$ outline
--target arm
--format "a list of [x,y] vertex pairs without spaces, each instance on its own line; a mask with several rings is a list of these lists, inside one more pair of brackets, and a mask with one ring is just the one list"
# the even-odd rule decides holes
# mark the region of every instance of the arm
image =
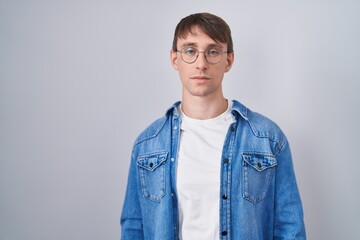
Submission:
[[128,178],[127,188],[121,216],[121,240],[139,240],[144,239],[143,233],[142,222],[142,218],[139,199],[138,191],[139,187],[138,185],[139,181],[137,171],[136,161],[133,156],[132,156]]
[[286,142],[280,151],[277,158],[278,165],[276,172],[276,181],[275,204],[274,231],[274,240],[306,240],[305,228],[303,218],[303,213],[301,201],[296,181],[295,176],[289,144]]

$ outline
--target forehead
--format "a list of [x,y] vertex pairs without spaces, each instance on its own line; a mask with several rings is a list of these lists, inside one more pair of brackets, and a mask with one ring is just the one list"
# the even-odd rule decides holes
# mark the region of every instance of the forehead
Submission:
[[225,43],[218,42],[214,40],[202,31],[197,27],[194,27],[183,37],[178,38],[177,43],[177,47],[179,48],[187,46],[192,46],[200,48],[217,47],[223,48],[227,46],[226,45]]

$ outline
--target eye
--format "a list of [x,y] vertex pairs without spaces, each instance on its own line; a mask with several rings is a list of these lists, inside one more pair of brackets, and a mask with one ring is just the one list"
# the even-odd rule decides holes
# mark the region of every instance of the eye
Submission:
[[210,49],[207,51],[207,55],[211,57],[216,57],[218,56],[223,52],[219,49],[213,48],[215,49]]
[[195,48],[189,47],[187,48],[185,48],[181,51],[185,54],[191,56],[195,55],[197,51]]

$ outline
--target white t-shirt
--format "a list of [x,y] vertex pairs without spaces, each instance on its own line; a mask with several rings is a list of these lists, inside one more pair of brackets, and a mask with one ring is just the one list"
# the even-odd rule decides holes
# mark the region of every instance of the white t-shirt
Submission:
[[179,208],[179,238],[185,240],[219,240],[219,216],[220,194],[220,186],[221,156],[226,135],[230,125],[235,120],[231,112],[232,102],[229,100],[228,109],[223,113],[215,118],[203,120],[193,119],[185,115],[181,110],[181,104],[178,108],[182,120],[181,125],[180,142],[177,165],[177,182],[176,180]]

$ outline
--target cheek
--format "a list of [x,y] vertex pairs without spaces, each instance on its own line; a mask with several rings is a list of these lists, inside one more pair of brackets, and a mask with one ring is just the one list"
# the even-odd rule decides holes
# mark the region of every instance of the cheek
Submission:
[[229,71],[229,67],[226,62],[220,66],[222,67],[218,69],[220,73],[221,72],[223,74]]
[[179,74],[181,81],[183,81],[188,78],[188,74],[184,69],[180,69],[182,70],[179,70]]
[[215,66],[217,67],[214,69],[214,73],[218,76],[220,76],[224,75],[225,71],[226,73],[226,69],[225,65],[222,64],[222,65]]
[[189,72],[189,67],[188,65],[184,65],[184,63],[180,63],[179,65],[178,63],[179,71],[180,75],[187,75]]

